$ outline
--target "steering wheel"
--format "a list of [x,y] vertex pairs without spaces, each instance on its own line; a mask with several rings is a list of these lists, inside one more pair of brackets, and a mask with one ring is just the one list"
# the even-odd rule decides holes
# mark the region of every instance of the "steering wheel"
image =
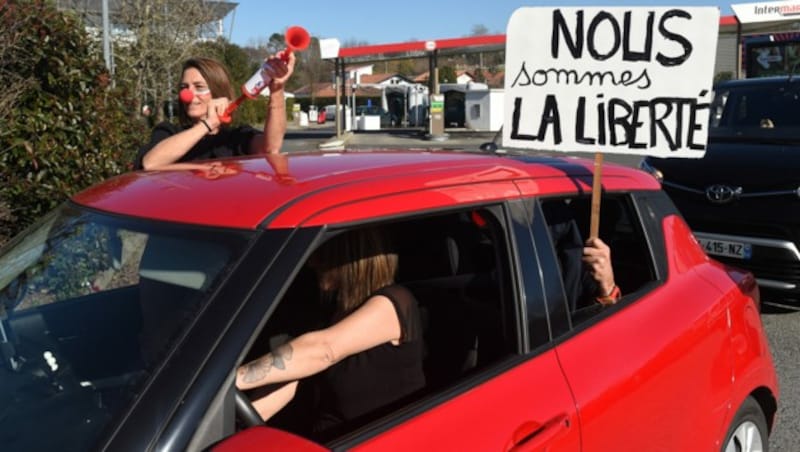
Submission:
[[263,420],[252,404],[249,399],[242,391],[237,388],[234,388],[235,408],[236,414],[247,427],[264,426],[265,424]]

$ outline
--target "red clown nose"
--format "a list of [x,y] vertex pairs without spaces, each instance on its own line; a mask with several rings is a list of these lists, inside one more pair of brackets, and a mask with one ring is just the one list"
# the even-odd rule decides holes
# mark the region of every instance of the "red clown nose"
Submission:
[[189,88],[185,88],[181,90],[179,94],[179,98],[182,103],[187,104],[191,103],[194,98],[194,94]]

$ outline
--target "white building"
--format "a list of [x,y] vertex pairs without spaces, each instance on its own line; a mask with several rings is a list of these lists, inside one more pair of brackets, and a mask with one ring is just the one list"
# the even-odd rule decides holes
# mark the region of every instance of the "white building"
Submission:
[[504,89],[490,89],[487,85],[478,83],[468,84],[468,88],[465,93],[465,127],[472,130],[481,131],[499,131],[503,124],[504,104]]

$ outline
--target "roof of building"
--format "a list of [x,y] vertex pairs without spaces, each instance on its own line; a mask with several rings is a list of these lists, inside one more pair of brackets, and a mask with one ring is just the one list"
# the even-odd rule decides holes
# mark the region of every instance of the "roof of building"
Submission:
[[[336,88],[331,82],[320,82],[309,85],[305,85],[294,91],[293,92],[296,98],[306,98],[312,96],[320,98],[331,98],[336,97]],[[381,89],[379,88],[368,86],[359,86],[355,91],[355,95],[358,97],[377,97],[381,96]],[[346,85],[343,94],[348,96],[353,95],[352,86]]]

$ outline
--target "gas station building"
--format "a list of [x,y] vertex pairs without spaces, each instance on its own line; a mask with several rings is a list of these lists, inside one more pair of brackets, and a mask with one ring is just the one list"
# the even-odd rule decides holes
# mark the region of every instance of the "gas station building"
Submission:
[[[715,66],[715,79],[757,77],[791,73],[800,60],[800,1],[770,1],[764,2],[731,5],[735,15],[720,16],[719,33]],[[340,48],[336,39],[320,39],[322,58],[333,61],[335,69],[335,85],[337,104],[345,104],[344,94],[347,90],[345,68],[350,65],[372,63],[396,59],[417,58],[428,58],[430,76],[426,90],[434,101],[429,104],[432,117],[436,114],[436,108],[441,100],[438,79],[438,59],[444,55],[504,50],[506,38],[504,34],[469,37]],[[464,107],[467,112],[467,128],[473,123],[492,130],[498,127],[499,121],[483,117],[478,121],[470,121],[470,108]],[[486,95],[490,102],[502,102],[502,96]],[[503,110],[490,106],[484,112]],[[337,122],[337,135],[341,133],[341,126]],[[473,111],[480,111],[480,106],[472,106]]]

